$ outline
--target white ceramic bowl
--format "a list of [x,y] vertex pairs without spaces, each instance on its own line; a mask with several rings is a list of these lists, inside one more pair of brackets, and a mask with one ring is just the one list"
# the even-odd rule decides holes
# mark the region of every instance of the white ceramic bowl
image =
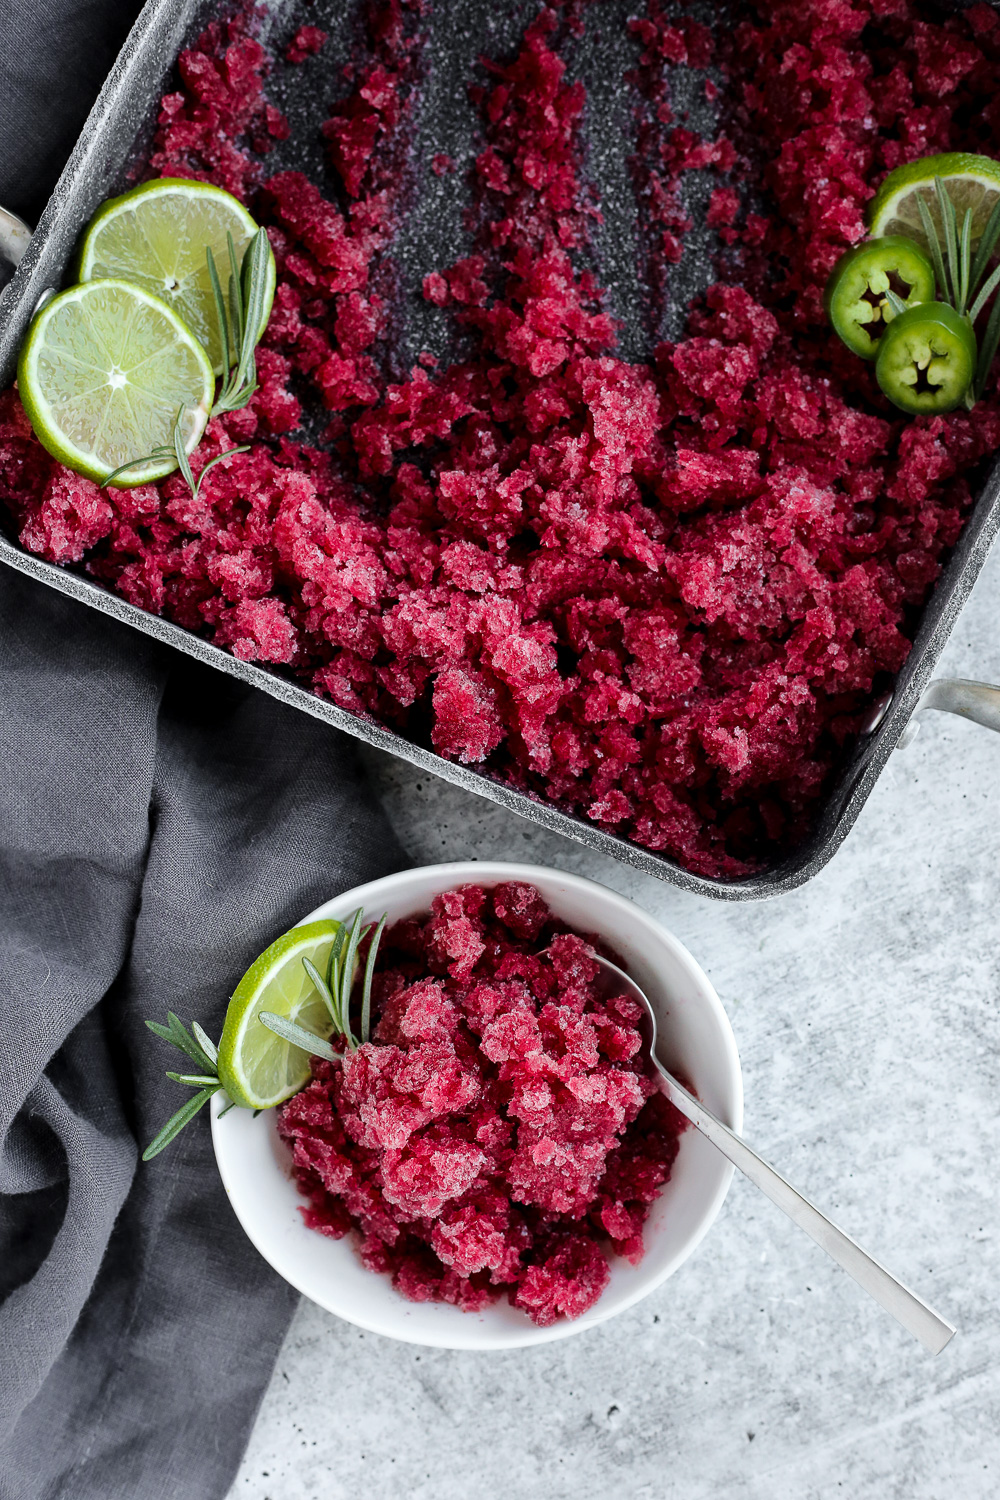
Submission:
[[[719,1212],[734,1169],[693,1128],[684,1132],[671,1177],[651,1210],[644,1232],[646,1252],[638,1267],[614,1258],[609,1284],[597,1304],[579,1319],[539,1328],[504,1299],[479,1313],[462,1312],[451,1305],[409,1302],[394,1289],[389,1278],[364,1269],[348,1237],[337,1242],[305,1227],[299,1209],[303,1202],[290,1175],[290,1151],[278,1137],[273,1111],[257,1116],[238,1108],[219,1118],[222,1103],[218,1095],[211,1101],[213,1141],[224,1186],[241,1224],[260,1253],[292,1285],[327,1310],[367,1330],[413,1343],[457,1349],[501,1349],[548,1342],[584,1331],[629,1307],[670,1276],[694,1250]],[[734,1129],[741,1129],[743,1100],[739,1058],[727,1016],[707,976],[679,941],[635,904],[594,881],[543,867],[493,862],[463,862],[412,869],[360,886],[325,903],[301,920],[348,917],[360,906],[370,918],[388,912],[389,922],[428,911],[433,896],[463,884],[523,880],[537,887],[555,914],[578,930],[597,932],[620,954],[656,1009],[662,1058],[688,1079],[703,1102]]]

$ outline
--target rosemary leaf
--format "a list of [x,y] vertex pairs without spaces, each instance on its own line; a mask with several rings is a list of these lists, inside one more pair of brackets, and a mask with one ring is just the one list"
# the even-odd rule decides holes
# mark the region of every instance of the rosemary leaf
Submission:
[[237,362],[243,345],[243,312],[240,281],[240,266],[237,260],[234,241],[231,233],[227,233],[227,237],[230,266],[230,278],[228,288]]
[[167,1011],[167,1026],[148,1020],[144,1023],[153,1033],[187,1055],[199,1069],[207,1074],[215,1074],[215,1062],[203,1049],[197,1040],[191,1035],[175,1013]]
[[960,239],[959,258],[959,291],[957,311],[964,315],[969,297],[971,266],[971,240],[972,212],[971,208],[965,211]]
[[947,268],[950,280],[950,300],[957,309],[960,278],[958,260],[958,241],[956,213],[952,202],[940,177],[934,177],[935,185],[945,236]]
[[244,299],[244,348],[247,353],[247,376],[251,371],[254,351],[263,319],[267,282],[267,273],[270,257],[270,248],[266,230],[258,229],[245,251],[241,271],[241,289]]
[[928,242],[940,295],[946,298],[948,285],[940,239],[928,205],[924,197],[918,192],[916,196],[922,223]]
[[193,490],[193,495],[196,500],[199,495],[201,486],[208,472],[214,467],[225,459],[233,455],[250,451],[249,445],[242,445],[216,455],[203,466]]
[[339,1024],[337,1004],[327,982],[308,958],[302,958],[303,967],[320,994],[329,1012],[333,1025],[339,1029]]
[[969,311],[969,319],[974,323],[985,306],[989,299],[1000,283],[1000,265],[994,270],[983,286]]
[[340,1005],[341,1029],[351,1050],[356,1050],[358,1044],[351,1031],[349,1013],[358,946],[360,942],[363,919],[363,911],[359,908],[354,915],[343,959],[340,981]]
[[342,1056],[335,1051],[328,1041],[287,1019],[270,1012],[260,1012],[258,1019],[268,1029],[293,1045],[307,1052],[333,1062],[343,1062]]
[[998,198],[978,244],[970,275],[970,296],[974,295],[1000,237],[1000,198]]
[[1000,340],[1000,296],[994,300],[985,332],[979,346],[976,373],[973,385],[973,390],[977,400],[983,396],[987,382]]
[[218,1052],[216,1047],[207,1034],[197,1021],[192,1021],[191,1029],[193,1036],[213,1065],[217,1064]]
[[145,466],[153,462],[171,460],[176,462],[176,458],[173,447],[162,446],[153,449],[151,453],[145,456],[131,460],[117,468],[101,482],[101,487],[107,487],[120,475],[135,467]]
[[347,926],[341,922],[334,937],[329,960],[327,981],[330,988],[335,994],[339,993],[338,985],[334,981],[334,976],[338,971],[339,962],[347,936]]
[[328,986],[333,997],[334,1004],[335,1026],[337,1030],[341,1032],[340,1009],[340,1001],[341,983],[339,963],[333,962],[330,969],[330,978]]
[[229,1111],[235,1107],[235,1101],[230,1100],[219,1112],[218,1117],[220,1119],[224,1117]]
[[219,328],[222,353],[222,379],[227,382],[232,362],[229,335],[229,322],[215,260],[211,247],[206,247],[206,259]]
[[[168,1041],[173,1041],[173,1035],[171,1027],[147,1019],[144,1024],[156,1035],[161,1038]],[[168,1012],[168,1017],[173,1014]]]
[[147,1162],[157,1155],[169,1144],[211,1098],[220,1086],[216,1081],[211,1088],[206,1087],[187,1101],[166,1123],[142,1153],[142,1161]]
[[202,1088],[216,1088],[220,1086],[216,1075],[183,1074],[167,1070],[166,1076],[173,1081],[181,1083],[191,1087]]
[[173,432],[173,442],[178,466],[184,479],[193,495],[197,495],[196,484],[185,447],[181,429],[181,423],[184,409],[182,406],[175,420]]
[[373,934],[368,950],[363,985],[360,1028],[362,1044],[370,1041],[370,1019],[371,991],[377,952],[387,919],[387,915],[383,914]]
[[885,292],[885,299],[889,304],[897,315],[904,313],[908,310],[906,302],[890,289]]
[[[241,307],[241,332],[238,363],[234,383],[237,393],[255,381],[254,355],[255,347],[254,332],[257,325],[250,320],[250,303],[256,289],[248,285],[248,277],[244,274],[247,268],[252,268],[252,263],[249,258],[253,244],[253,240],[244,255],[237,284],[237,299]],[[261,309],[263,292],[261,288]]]

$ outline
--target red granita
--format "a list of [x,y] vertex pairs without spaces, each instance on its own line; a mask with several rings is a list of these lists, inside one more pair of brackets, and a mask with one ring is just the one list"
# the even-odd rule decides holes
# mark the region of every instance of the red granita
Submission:
[[303,24],[297,31],[286,49],[286,60],[290,63],[297,64],[303,62],[307,57],[317,54],[325,44],[328,34],[319,28]]
[[[181,479],[110,493],[60,468],[35,442],[13,392],[0,398],[0,489],[25,547],[55,562],[77,565],[128,599],[253,660],[274,664],[340,705],[709,876],[735,878],[776,859],[804,837],[871,700],[906,660],[919,611],[961,529],[984,459],[1000,448],[1000,406],[992,392],[972,411],[905,422],[826,325],[821,292],[833,262],[863,231],[863,209],[884,174],[898,163],[940,150],[997,151],[1000,24],[986,4],[946,17],[917,0],[775,0],[712,32],[654,0],[628,24],[640,48],[623,88],[634,107],[634,139],[624,143],[635,185],[650,358],[633,363],[616,355],[616,324],[593,271],[590,233],[600,209],[581,171],[586,88],[567,79],[559,48],[581,25],[576,2],[541,10],[513,58],[477,73],[473,95],[481,117],[468,206],[473,243],[456,263],[422,268],[424,295],[458,331],[463,357],[450,363],[424,350],[407,374],[394,365],[400,327],[392,241],[405,214],[427,10],[419,0],[382,0],[364,8],[367,36],[323,133],[339,186],[329,198],[297,171],[265,172],[266,154],[288,127],[266,97],[267,58],[248,12],[212,26],[179,63],[179,87],[164,97],[150,170],[212,179],[243,197],[270,232],[280,279],[259,362],[260,388],[246,410],[213,421],[193,467],[239,442],[251,450],[212,470],[196,503]],[[718,282],[690,306],[684,338],[656,346],[664,302],[688,233],[684,175],[711,173],[707,220],[719,233]],[[702,137],[673,112],[671,69],[713,65],[720,124]],[[330,415],[321,449],[293,441],[308,400]],[[305,27],[278,49],[300,60],[322,48],[321,33]],[[432,176],[450,163],[423,119],[420,133]]]
[[643,1253],[642,1226],[674,1159],[683,1122],[649,1077],[642,1062],[638,1004],[626,996],[601,997],[590,943],[553,916],[537,889],[513,881],[488,890],[471,885],[437,897],[428,917],[399,923],[385,932],[373,988],[374,1038],[337,1064],[316,1061],[311,1083],[278,1111],[279,1132],[292,1146],[296,1178],[311,1205],[302,1211],[308,1225],[338,1239],[354,1228],[362,1258],[370,1269],[391,1273],[398,1289],[411,1299],[447,1301],[473,1311],[504,1295],[540,1325],[578,1316],[594,1304],[609,1280],[608,1252],[638,1262]]

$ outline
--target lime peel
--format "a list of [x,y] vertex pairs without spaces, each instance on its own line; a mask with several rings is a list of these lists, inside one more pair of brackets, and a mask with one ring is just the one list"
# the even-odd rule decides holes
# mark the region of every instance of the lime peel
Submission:
[[231,1101],[246,1108],[268,1109],[290,1097],[308,1082],[311,1069],[308,1054],[259,1023],[260,1011],[267,1011],[303,1026],[306,1030],[325,1039],[334,1029],[327,1005],[301,962],[306,958],[323,974],[341,924],[328,919],[298,926],[280,937],[253,963],[238,984],[229,1005],[219,1046],[218,1076]]
[[[57,295],[37,313],[18,357],[19,396],[39,441],[56,460],[100,484],[137,453],[148,453],[174,442],[175,429],[185,454],[192,452],[202,437],[210,415],[216,385],[206,350],[175,311],[159,298],[127,281],[110,279],[77,285]],[[129,475],[129,486],[163,478],[176,467],[177,459],[160,456]]]
[[927,249],[928,241],[919,207],[922,201],[929,211],[939,235],[944,236],[945,227],[934,179],[940,178],[960,220],[968,207],[972,209],[971,238],[973,246],[977,244],[1000,197],[1000,162],[983,155],[953,152],[926,157],[898,166],[886,176],[868,207],[866,215],[871,235],[878,238],[890,235],[904,235]]

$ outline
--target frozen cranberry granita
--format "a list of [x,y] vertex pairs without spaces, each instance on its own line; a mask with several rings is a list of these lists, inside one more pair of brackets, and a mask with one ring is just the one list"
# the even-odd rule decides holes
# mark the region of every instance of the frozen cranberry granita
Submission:
[[336,1238],[356,1230],[362,1259],[369,1269],[391,1273],[396,1287],[413,1301],[439,1300],[474,1311],[504,1295],[540,1325],[578,1316],[595,1303],[609,1280],[608,1253],[637,1262],[643,1254],[642,1225],[673,1163],[683,1122],[642,1067],[638,1004],[626,996],[601,998],[590,943],[554,918],[538,891],[528,884],[506,883],[489,890],[469,885],[436,898],[429,916],[389,927],[379,951],[373,992],[374,1038],[337,1064],[315,1060],[312,1082],[279,1110],[279,1132],[292,1145],[297,1181],[312,1205],[303,1211],[308,1225]]
[[[903,420],[826,324],[821,290],[837,257],[864,233],[863,208],[888,169],[935,151],[997,152],[1000,21],[982,2],[953,15],[921,0],[784,0],[739,6],[716,31],[655,0],[626,23],[632,59],[621,75],[621,146],[634,192],[645,329],[628,329],[642,360],[617,354],[619,308],[597,273],[601,202],[587,162],[587,84],[572,72],[582,31],[617,26],[618,10],[566,0],[530,16],[514,49],[477,65],[467,79],[477,132],[463,161],[422,109],[436,13],[421,0],[388,0],[358,8],[360,46],[351,64],[320,71],[333,41],[315,24],[260,45],[250,12],[213,26],[180,60],[177,86],[163,98],[150,173],[208,178],[242,197],[270,233],[280,276],[274,311],[259,357],[260,388],[247,409],[214,420],[194,467],[239,442],[251,450],[211,470],[196,502],[181,479],[111,492],[61,468],[35,442],[14,392],[0,403],[0,488],[23,545],[250,659],[290,673],[333,702],[707,875],[737,879],[801,840],[871,701],[906,659],[916,618],[965,519],[982,461],[1000,446],[1000,408],[992,392],[971,413]],[[440,265],[401,265],[393,249],[424,193],[455,183],[466,196],[465,244]],[[280,71],[285,101],[306,69],[329,90],[330,116],[314,136],[328,165],[311,180],[289,166],[290,126],[267,92]],[[691,303],[683,336],[663,342],[664,310],[688,250],[695,173],[715,245],[715,282]],[[443,341],[400,364],[402,309],[419,288]],[[675,109],[675,77],[694,69],[716,125],[700,132]]]

